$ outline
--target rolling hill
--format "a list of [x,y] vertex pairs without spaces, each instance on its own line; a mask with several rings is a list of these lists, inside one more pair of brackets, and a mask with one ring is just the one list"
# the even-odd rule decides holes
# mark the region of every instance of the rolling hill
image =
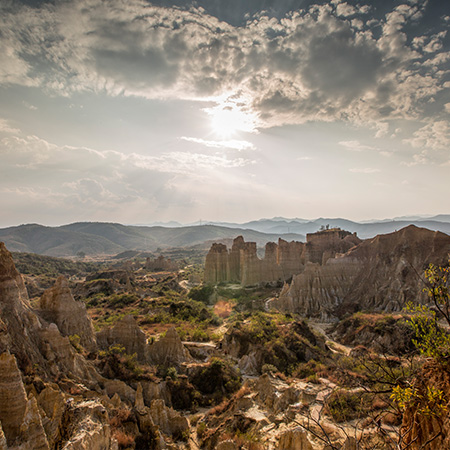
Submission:
[[87,255],[114,255],[127,250],[154,251],[165,248],[176,247],[187,247],[200,245],[207,241],[218,241],[226,239],[231,239],[241,234],[248,241],[254,241],[261,246],[270,241],[277,241],[279,237],[288,240],[305,240],[305,236],[297,234],[265,233],[253,230],[222,227],[211,225],[182,227],[176,228],[133,226],[127,226],[115,223],[81,222],[57,227],[49,227],[36,224],[23,225],[0,229],[0,238],[11,251],[35,253],[43,255],[63,257],[74,256],[81,252]]

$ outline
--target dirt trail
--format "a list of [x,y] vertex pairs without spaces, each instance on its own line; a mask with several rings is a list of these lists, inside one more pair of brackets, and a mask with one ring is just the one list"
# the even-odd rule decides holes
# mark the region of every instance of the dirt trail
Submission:
[[349,354],[352,348],[341,344],[332,339],[327,333],[327,329],[330,327],[330,323],[325,323],[315,322],[310,320],[308,323],[310,327],[324,336],[326,340],[326,343],[332,352],[346,355],[350,355]]

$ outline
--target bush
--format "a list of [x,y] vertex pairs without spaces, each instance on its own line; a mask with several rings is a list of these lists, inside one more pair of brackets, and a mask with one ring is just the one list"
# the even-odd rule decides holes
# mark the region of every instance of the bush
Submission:
[[337,423],[346,422],[355,419],[365,417],[370,409],[370,403],[367,395],[359,392],[358,393],[344,390],[337,390],[328,397],[326,401],[326,409],[327,411]]
[[209,285],[203,285],[201,286],[195,287],[191,289],[188,295],[188,297],[194,300],[207,304],[209,303],[209,299],[214,292],[214,290],[213,286]]
[[238,369],[236,369],[230,362],[217,358],[213,358],[209,364],[203,367],[192,376],[191,380],[193,385],[203,394],[207,396],[211,396],[215,403],[219,403],[225,396],[238,390],[241,385],[241,375]]

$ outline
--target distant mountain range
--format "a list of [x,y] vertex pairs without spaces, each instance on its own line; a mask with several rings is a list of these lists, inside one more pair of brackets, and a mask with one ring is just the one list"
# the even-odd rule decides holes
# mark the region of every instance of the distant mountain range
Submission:
[[441,231],[450,235],[450,215],[440,215],[435,217],[425,218],[416,217],[364,222],[356,222],[341,218],[321,218],[311,221],[307,221],[303,219],[285,219],[281,218],[265,219],[239,224],[229,223],[220,223],[221,226],[225,226],[233,228],[251,229],[266,233],[293,233],[306,235],[308,233],[313,233],[328,225],[330,228],[337,227],[352,232],[356,232],[361,239],[371,238],[379,234],[386,234],[400,229],[412,224],[420,227],[427,228],[434,231]]
[[23,225],[0,229],[0,241],[4,241],[9,251],[27,252],[51,256],[65,257],[74,256],[82,252],[87,255],[113,255],[129,250],[149,251],[153,252],[166,248],[201,246],[206,243],[233,239],[240,234],[247,241],[257,242],[258,246],[262,246],[271,241],[277,241],[279,237],[288,240],[305,241],[305,235],[290,233],[265,233],[249,229],[242,229],[209,225],[172,228],[157,226],[152,227],[138,226],[127,226],[116,223],[82,222],[56,227],[49,227],[36,224]]
[[293,240],[304,241],[307,233],[313,233],[324,227],[337,227],[352,232],[356,232],[360,238],[365,239],[399,230],[411,224],[421,227],[450,234],[450,215],[438,215],[431,217],[410,216],[378,221],[356,222],[341,218],[320,218],[315,220],[277,218],[257,220],[240,224],[222,222],[184,226],[171,221],[171,226],[137,226],[98,222],[82,222],[56,227],[51,227],[34,224],[30,224],[0,229],[0,240],[4,242],[10,251],[28,252],[52,256],[74,256],[81,252],[87,255],[114,255],[127,250],[149,251],[154,252],[160,249],[179,247],[188,247],[207,248],[211,242],[220,242],[229,241],[239,235],[243,236],[246,241],[254,241],[260,247],[271,241],[276,241],[281,238],[289,241]]

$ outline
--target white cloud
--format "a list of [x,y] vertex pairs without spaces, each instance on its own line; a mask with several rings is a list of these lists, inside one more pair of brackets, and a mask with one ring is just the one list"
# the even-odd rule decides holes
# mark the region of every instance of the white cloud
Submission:
[[403,140],[403,142],[411,145],[415,148],[421,148],[426,147],[435,150],[445,150],[450,148],[450,126],[448,121],[438,121],[436,122],[428,123],[414,133],[412,138]]
[[219,141],[205,140],[200,138],[186,137],[181,137],[181,139],[190,142],[196,143],[212,148],[225,148],[237,150],[241,151],[244,150],[255,150],[255,146],[251,143],[247,141],[239,140],[225,140]]
[[338,144],[342,146],[348,150],[359,152],[371,150],[376,150],[376,148],[371,146],[365,145],[356,140],[351,140],[347,141],[340,141]]
[[336,8],[336,12],[338,16],[342,16],[346,17],[350,16],[355,15],[358,13],[358,9],[351,5],[347,3],[339,3]]
[[228,173],[254,163],[254,161],[242,158],[230,158],[221,154],[207,154],[176,151],[169,152],[156,156],[135,153],[127,154],[112,150],[103,151],[82,147],[58,146],[36,136],[29,136],[9,127],[5,121],[0,121],[0,153],[2,160],[0,167],[0,192],[15,198],[22,209],[31,213],[35,212],[35,205],[39,204],[52,214],[64,214],[71,210],[94,217],[102,212],[108,211],[112,214],[120,208],[154,208],[175,203],[184,207],[195,201],[191,194],[184,191],[186,184],[201,184],[214,177],[225,176],[224,172]]
[[[396,119],[421,119],[424,115],[425,103],[442,90],[445,71],[436,72],[435,66],[449,61],[442,48],[445,33],[441,31],[427,38],[407,36],[408,25],[420,19],[425,3],[397,5],[381,20],[382,34],[378,36],[367,30],[369,5],[356,7],[344,2],[335,2],[331,5],[314,5],[302,13],[296,11],[280,20],[260,14],[242,27],[234,27],[206,14],[200,9],[161,8],[138,0],[124,1],[83,0],[78,2],[61,2],[54,5],[42,4],[39,11],[19,4],[3,11],[1,45],[0,84],[40,85],[50,92],[68,96],[75,91],[103,92],[112,95],[133,95],[148,98],[176,98],[217,100],[217,108],[223,108],[225,98],[252,116],[252,129],[315,120],[342,120],[370,124]],[[347,16],[359,15],[350,23]]]

